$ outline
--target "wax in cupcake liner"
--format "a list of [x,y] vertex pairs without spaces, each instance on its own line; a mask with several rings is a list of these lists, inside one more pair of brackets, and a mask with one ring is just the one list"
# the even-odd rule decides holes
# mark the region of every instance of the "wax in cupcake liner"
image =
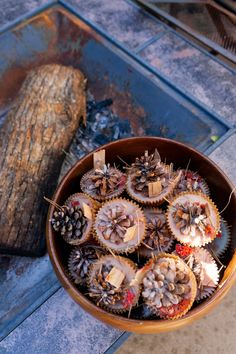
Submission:
[[[91,266],[88,279],[88,289],[90,298],[97,303],[97,305],[101,307],[110,312],[117,313],[122,313],[128,311],[137,304],[140,294],[140,289],[139,285],[130,285],[131,281],[135,277],[136,268],[135,264],[130,260],[124,257],[117,256],[115,257],[111,255],[107,255],[102,257],[96,262]],[[111,268],[114,267],[120,270],[125,275],[124,279],[121,284],[120,289],[115,289],[115,287],[110,285],[108,282],[103,280],[100,285],[99,280],[98,274],[101,274],[104,265]],[[111,303],[109,304],[109,296],[111,297]],[[112,303],[114,299],[114,303]]]

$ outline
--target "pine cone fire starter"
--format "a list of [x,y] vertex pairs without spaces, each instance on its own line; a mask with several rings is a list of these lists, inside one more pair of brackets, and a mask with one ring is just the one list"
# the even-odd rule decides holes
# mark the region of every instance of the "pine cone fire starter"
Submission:
[[126,182],[126,175],[124,174],[116,168],[112,167],[108,164],[101,168],[93,169],[86,173],[81,180],[80,186],[83,192],[89,195],[93,198],[99,201],[103,201],[118,196],[124,191]]
[[145,218],[141,209],[133,202],[121,198],[119,199],[114,199],[105,203],[99,210],[95,220],[95,230],[98,241],[106,248],[118,253],[133,252],[142,241],[145,235]]
[[[176,172],[173,171],[173,166],[162,163],[159,154],[156,149],[154,153],[149,155],[147,150],[144,155],[136,159],[129,170],[128,175],[126,188],[128,193],[130,197],[139,202],[145,204],[154,204],[158,205],[164,202],[167,197],[172,193],[181,176],[182,171]],[[150,194],[151,186],[154,188],[151,196]]]
[[209,188],[206,182],[198,173],[188,170],[181,170],[181,176],[176,186],[173,191],[172,195],[169,199],[171,200],[173,195],[173,197],[183,192],[201,192],[206,195],[210,194]]
[[55,211],[51,220],[52,227],[56,232],[60,233],[64,240],[68,243],[72,245],[77,245],[83,242],[88,239],[92,226],[92,220],[89,220],[84,214],[83,210],[78,206],[70,207],[66,206],[62,206],[60,209]]
[[202,248],[193,248],[188,250],[190,251],[184,254],[182,248],[186,246],[177,245],[176,246],[176,252],[187,264],[191,269],[196,277],[197,285],[197,295],[196,300],[200,300],[210,296],[213,293],[217,286],[219,281],[219,271],[216,263],[214,259],[211,255],[206,249]]
[[220,228],[220,219],[218,210],[212,201],[207,196],[197,192],[185,192],[176,196],[168,207],[167,216],[169,227],[175,238],[182,243],[194,247],[199,247],[204,245],[213,241],[217,234]]
[[131,281],[135,276],[135,272],[136,268],[133,262],[123,257],[115,257],[108,255],[101,258],[95,263],[92,265],[89,277],[88,284],[89,296],[96,302],[97,306],[105,307],[108,311],[115,312],[124,312],[130,310],[138,301],[140,290],[138,285],[130,285]]
[[83,244],[74,248],[73,249],[70,254],[68,262],[68,267],[69,273],[74,283],[77,284],[85,285],[87,281],[88,272],[92,264],[98,260],[101,256],[105,254],[105,252],[101,247],[94,245],[87,244]]
[[169,252],[174,242],[174,238],[168,227],[166,218],[165,211],[158,208],[154,209],[155,208],[144,208],[144,214],[146,218],[146,235],[138,251],[140,255],[144,257],[149,258],[153,255],[157,255],[158,253],[165,252]]
[[218,209],[209,196],[210,192],[204,172],[201,170],[202,177],[197,172],[176,166],[162,162],[157,150],[151,152],[145,151],[129,165],[126,161],[130,161],[129,154],[120,158],[119,170],[112,160],[105,163],[105,149],[94,152],[93,163],[79,180],[72,183],[79,188],[72,195],[68,195],[62,207],[51,201],[55,208],[50,223],[54,231],[63,237],[67,258],[67,273],[70,279],[87,298],[98,306],[110,312],[117,313],[123,316],[144,321],[150,319],[166,319],[175,320],[185,315],[191,308],[193,304],[197,305],[214,295],[222,276],[221,271],[226,253],[229,248],[231,237],[230,228],[226,221],[220,217]]
[[160,254],[157,258],[152,259],[145,267],[145,273],[142,282],[142,296],[146,304],[151,308],[154,313],[162,318],[169,319],[176,319],[183,316],[191,307],[195,299],[197,290],[196,279],[190,268],[178,257],[167,254]]

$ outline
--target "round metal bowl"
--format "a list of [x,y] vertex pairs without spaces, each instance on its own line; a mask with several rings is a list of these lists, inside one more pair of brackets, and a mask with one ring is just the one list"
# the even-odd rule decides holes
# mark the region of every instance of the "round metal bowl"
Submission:
[[[234,193],[229,204],[223,215],[231,227],[232,239],[231,250],[227,252],[224,262],[227,266],[221,279],[219,286],[212,296],[200,304],[193,307],[183,318],[176,320],[136,320],[109,313],[98,307],[78,290],[78,289],[70,280],[67,275],[67,261],[70,248],[53,230],[50,224],[49,219],[53,216],[54,208],[51,204],[49,208],[46,229],[48,251],[57,276],[64,287],[75,301],[91,314],[97,318],[119,329],[132,332],[145,333],[155,333],[177,329],[192,322],[206,314],[220,302],[229,290],[233,284],[236,276],[236,263],[235,240],[234,235],[236,232],[236,197]],[[153,151],[157,148],[162,158],[168,163],[173,162],[176,168],[181,167],[185,169],[190,160],[190,169],[198,172],[207,182],[210,188],[212,198],[221,211],[226,205],[233,186],[220,168],[212,161],[199,152],[181,143],[168,139],[153,137],[138,137],[124,139],[107,144],[100,148],[105,148],[106,152],[106,162],[115,163],[118,167],[121,163],[120,157],[129,164],[138,156],[142,155],[145,150]],[[92,152],[76,163],[63,179],[57,189],[53,198],[55,202],[61,205],[72,194],[80,191],[79,183],[81,176],[93,167],[93,152]]]

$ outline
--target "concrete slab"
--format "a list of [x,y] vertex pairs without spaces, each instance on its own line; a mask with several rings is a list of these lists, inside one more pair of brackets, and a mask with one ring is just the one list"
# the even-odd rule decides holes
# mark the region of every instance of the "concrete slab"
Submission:
[[211,153],[209,157],[218,164],[225,173],[231,180],[236,186],[236,134],[233,134],[222,144]]
[[131,5],[126,0],[115,0],[111,1],[103,0],[98,1],[96,0],[68,0],[67,3],[73,6],[86,18],[93,22],[107,32],[108,35],[111,36],[123,44],[131,49],[134,49],[147,41],[163,29],[162,25],[143,13],[143,11]]
[[118,330],[112,328],[96,320],[91,316],[82,310],[68,295],[64,289],[60,289],[48,300],[0,343],[0,353],[9,354],[47,354],[63,354],[67,353],[72,354],[99,354],[103,353],[119,338],[122,333]]
[[234,314],[236,310],[236,285],[231,290],[229,294],[219,306],[212,312],[208,315],[187,327],[177,331],[152,335],[131,335],[125,343],[115,354],[146,354],[144,353],[153,354],[223,354],[235,354],[235,338],[236,318]]
[[236,98],[235,94],[236,76],[232,72],[197,49],[173,33],[168,33],[151,44],[139,53],[144,60],[154,68],[164,74],[177,86],[194,97],[231,123],[236,124]]

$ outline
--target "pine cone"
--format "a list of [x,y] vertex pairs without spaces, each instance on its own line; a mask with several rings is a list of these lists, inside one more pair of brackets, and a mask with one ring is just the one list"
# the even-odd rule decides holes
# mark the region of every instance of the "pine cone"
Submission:
[[160,160],[160,157],[156,149],[155,154],[148,155],[148,151],[145,151],[145,155],[135,159],[137,160],[132,165],[130,173],[131,177],[132,185],[135,190],[139,192],[143,192],[148,193],[148,183],[153,182],[160,180],[163,188],[167,187],[169,183],[169,175],[165,166]]
[[123,205],[119,204],[121,205],[116,205],[108,207],[104,211],[102,215],[101,219],[99,223],[99,229],[102,233],[105,240],[109,240],[114,243],[118,244],[123,241],[124,236],[128,228],[134,226],[134,216],[131,214],[127,214],[126,209]]
[[81,246],[74,248],[70,254],[68,262],[68,267],[70,275],[73,281],[77,284],[85,284],[87,279],[88,272],[91,265],[93,263],[103,254],[105,253],[101,247],[90,245],[81,245]]
[[96,196],[100,197],[104,197],[111,195],[119,189],[124,188],[126,180],[125,175],[117,169],[112,167],[111,168],[109,164],[104,166],[102,169],[97,169],[93,170],[89,173],[84,181],[81,186],[85,193],[86,192],[91,193]]
[[208,195],[210,194],[208,185],[207,185],[205,181],[200,175],[195,172],[188,170],[189,171],[182,170],[182,173],[179,181],[177,185],[174,190],[173,195],[176,195],[183,192],[187,191],[191,192],[193,191],[198,192],[198,191],[203,193],[204,194]]
[[152,249],[153,251],[157,250],[160,252],[167,251],[169,248],[171,242],[172,244],[173,238],[168,228],[166,220],[164,213],[161,210],[160,212],[155,214],[151,216],[146,216],[147,218],[147,226],[146,233],[147,235],[143,242],[147,247]]
[[89,292],[89,296],[93,298],[96,302],[98,307],[101,303],[101,305],[109,306],[110,305],[114,305],[122,299],[122,295],[124,290],[122,284],[119,289],[115,288],[115,287],[105,280],[107,276],[110,272],[113,267],[112,265],[107,266],[103,264],[100,271],[98,270],[90,283]]
[[211,235],[212,231],[213,232],[210,220],[209,219],[210,213],[208,204],[202,204],[195,202],[191,203],[187,201],[183,204],[176,203],[175,208],[173,213],[173,217],[177,228],[180,229],[181,234],[195,236],[197,230],[201,232],[202,236],[204,236],[207,234]]
[[71,241],[76,240],[82,238],[84,232],[87,225],[87,219],[84,215],[82,210],[79,206],[71,207],[63,206],[59,211],[55,211],[51,220],[51,223],[54,230],[60,233],[66,242],[70,243]]
[[174,305],[178,305],[182,300],[186,299],[189,295],[191,291],[190,282],[190,277],[187,270],[182,262],[169,258],[160,258],[154,265],[152,269],[149,270],[143,279],[143,289],[142,295],[145,301],[148,305],[153,306],[157,309],[159,309],[162,307],[169,307]]

